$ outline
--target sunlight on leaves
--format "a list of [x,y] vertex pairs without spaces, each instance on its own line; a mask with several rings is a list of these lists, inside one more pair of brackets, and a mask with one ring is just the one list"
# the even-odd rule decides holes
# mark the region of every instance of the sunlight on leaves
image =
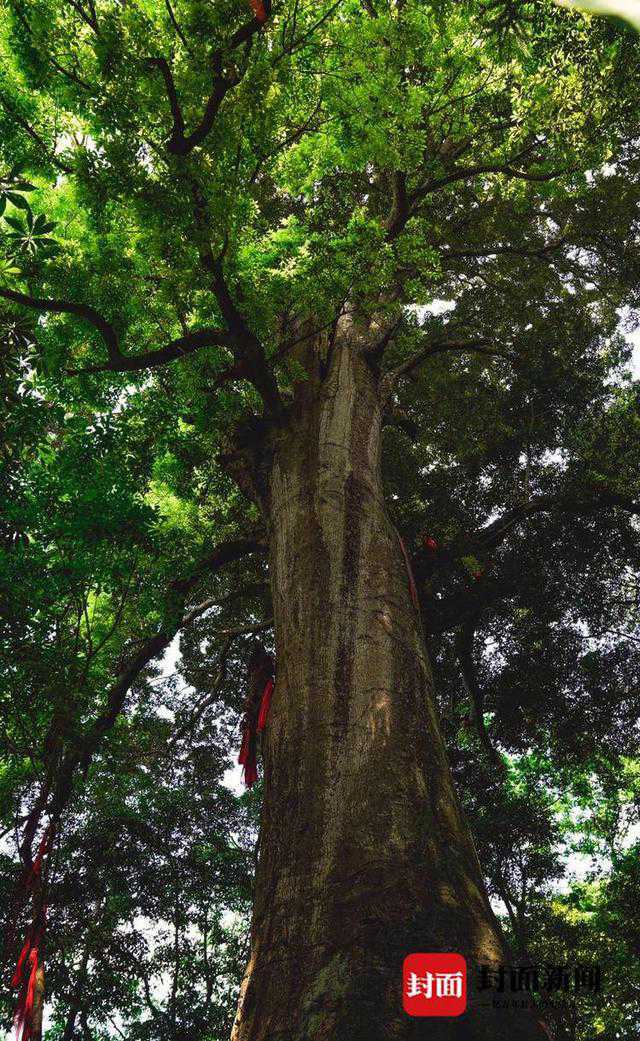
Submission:
[[578,0],[555,0],[560,6],[580,10],[594,14],[611,16],[624,19],[632,23],[640,31],[640,0]]

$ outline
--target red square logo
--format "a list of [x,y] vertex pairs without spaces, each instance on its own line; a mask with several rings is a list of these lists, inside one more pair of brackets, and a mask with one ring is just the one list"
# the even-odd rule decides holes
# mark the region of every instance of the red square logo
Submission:
[[465,958],[457,953],[413,953],[405,958],[403,966],[403,1006],[406,1013],[411,1016],[459,1016],[466,1010],[467,998],[467,970]]

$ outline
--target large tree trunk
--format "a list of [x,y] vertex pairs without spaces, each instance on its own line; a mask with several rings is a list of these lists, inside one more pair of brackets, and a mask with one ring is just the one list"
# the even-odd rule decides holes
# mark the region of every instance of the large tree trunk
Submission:
[[416,1019],[402,1012],[401,963],[408,952],[456,951],[466,956],[472,984],[479,962],[508,962],[499,928],[489,905],[473,843],[458,806],[437,719],[430,668],[397,533],[384,506],[380,462],[382,408],[377,380],[356,339],[343,329],[324,381],[313,377],[299,387],[284,429],[275,433],[254,472],[254,489],[268,516],[277,659],[277,683],[263,746],[265,786],[252,931],[252,947],[232,1041],[376,1041],[380,1039],[532,1039],[544,1036],[532,1017],[490,1011],[491,995],[470,995],[470,1011],[459,1019]]

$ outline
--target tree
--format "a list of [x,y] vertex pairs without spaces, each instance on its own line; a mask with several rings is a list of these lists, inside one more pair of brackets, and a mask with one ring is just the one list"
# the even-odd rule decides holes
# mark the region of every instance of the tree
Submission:
[[[548,583],[571,608],[585,592],[571,587],[572,552],[597,591],[580,608],[589,619],[608,614],[611,574],[637,565],[632,526],[638,511],[635,387],[610,387],[625,355],[618,329],[621,308],[635,306],[637,289],[638,45],[632,32],[538,3],[376,3],[220,5],[29,0],[5,5],[3,107],[5,379],[15,399],[5,449],[10,504],[5,546],[8,798],[17,800],[21,858],[28,871],[45,819],[70,841],[72,808],[117,747],[132,686],[140,697],[152,664],[183,631],[199,689],[206,689],[197,626],[239,612],[212,633],[223,673],[232,641],[273,629],[278,681],[263,746],[264,790],[249,961],[233,1039],[425,1037],[397,1008],[401,957],[411,950],[457,949],[475,964],[509,959],[450,775],[424,636],[437,654],[452,632],[485,754],[492,750],[477,662],[483,628],[507,618],[506,637],[534,651]],[[469,1016],[429,1027],[429,1037],[544,1037],[538,1017],[483,1008],[472,988]],[[497,690],[499,729],[507,748],[526,740],[530,706],[507,672]],[[584,546],[567,554],[567,534],[580,525]],[[192,904],[176,897],[176,936]],[[535,572],[541,553],[565,567]],[[589,570],[602,556],[610,568],[599,580]],[[610,554],[597,545],[603,529],[616,543]],[[435,553],[419,543],[425,529],[437,539]]]

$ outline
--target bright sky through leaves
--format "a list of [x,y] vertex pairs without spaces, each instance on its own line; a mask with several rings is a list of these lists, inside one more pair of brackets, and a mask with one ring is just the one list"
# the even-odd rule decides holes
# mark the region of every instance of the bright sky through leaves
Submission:
[[580,0],[576,2],[572,0],[557,0],[560,6],[576,8],[596,14],[618,17],[628,20],[640,30],[640,2],[636,0]]

